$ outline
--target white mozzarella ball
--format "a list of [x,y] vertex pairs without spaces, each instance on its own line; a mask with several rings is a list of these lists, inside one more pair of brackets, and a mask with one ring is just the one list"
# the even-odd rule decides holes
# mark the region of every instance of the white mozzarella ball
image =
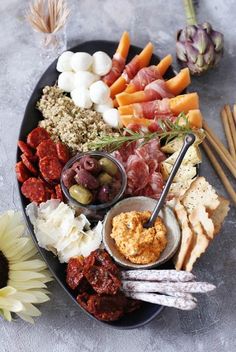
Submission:
[[75,80],[74,82],[75,88],[79,88],[81,87],[88,88],[92,85],[91,84],[100,79],[101,78],[97,75],[87,71],[79,71],[75,73]]
[[104,104],[94,104],[94,110],[98,112],[102,113],[109,109],[113,108],[113,101],[110,97],[107,102]]
[[122,125],[119,112],[117,109],[113,108],[106,110],[103,114],[103,118],[104,122],[110,126],[110,127],[114,128],[118,128],[122,127]]
[[92,104],[92,102],[90,98],[89,90],[86,88],[82,88],[82,87],[80,88],[75,88],[71,93],[71,97],[75,105],[81,108],[85,108],[86,109],[91,108]]
[[76,52],[71,58],[71,59],[70,63],[73,70],[77,72],[78,71],[87,71],[92,64],[93,60],[93,58],[90,54],[83,52]]
[[63,72],[59,75],[58,80],[58,87],[62,89],[63,91],[67,92],[71,92],[74,88],[74,78],[75,74],[72,72]]
[[64,51],[59,57],[57,62],[57,66],[56,67],[57,71],[61,72],[72,71],[71,63],[71,58],[74,54],[73,52],[69,51]]
[[110,57],[104,52],[100,51],[93,53],[93,63],[92,68],[93,72],[101,76],[106,75],[111,69],[112,65],[112,61]]
[[90,97],[93,102],[97,104],[105,104],[108,100],[110,96],[110,89],[103,81],[99,80],[99,81],[93,83],[90,87]]

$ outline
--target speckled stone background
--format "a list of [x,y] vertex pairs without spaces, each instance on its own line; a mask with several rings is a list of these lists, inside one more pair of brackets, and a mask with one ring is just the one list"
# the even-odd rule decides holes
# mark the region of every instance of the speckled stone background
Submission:
[[[232,352],[236,350],[236,284],[235,209],[233,206],[222,232],[195,266],[194,271],[198,278],[215,283],[218,289],[206,296],[199,296],[198,308],[191,312],[184,312],[167,308],[152,322],[147,326],[138,330],[128,331],[117,331],[94,322],[76,307],[56,283],[49,284],[52,295],[51,301],[41,307],[42,315],[33,326],[18,321],[11,324],[0,320],[0,352],[40,351],[61,352],[73,351],[90,352],[126,352],[152,352],[157,351],[172,352],[176,351],[187,352],[223,351]],[[17,137],[23,116],[26,104],[37,81],[50,62],[40,59],[35,43],[33,33],[24,20],[24,16],[28,1],[24,0],[0,0],[0,7],[0,195],[0,207],[2,211],[12,208],[21,209],[13,171],[15,159]],[[90,39],[113,39],[118,40],[123,30],[129,30],[133,43],[142,46],[150,39],[155,45],[155,52],[161,56],[170,53],[175,55],[175,31],[185,25],[181,1],[175,0],[70,0],[69,5],[73,9],[67,29],[68,47]],[[222,104],[235,102],[236,66],[236,51],[235,28],[236,1],[232,0],[200,0],[198,8],[199,20],[209,20],[214,26],[225,34],[225,55],[220,66],[203,77],[194,79],[191,89],[199,92],[202,110],[209,123],[222,139],[224,138],[219,113]],[[204,162],[201,171],[217,189],[220,193],[225,194],[220,182],[206,159]]]

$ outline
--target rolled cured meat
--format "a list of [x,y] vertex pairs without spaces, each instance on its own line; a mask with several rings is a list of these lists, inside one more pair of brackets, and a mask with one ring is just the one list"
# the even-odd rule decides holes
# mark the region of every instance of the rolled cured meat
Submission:
[[186,113],[190,110],[195,109],[199,109],[199,98],[197,93],[191,93],[187,94],[181,95],[173,98],[165,98],[161,100],[155,100],[146,102],[138,103],[122,106],[118,108],[121,115],[133,115],[136,117],[143,117],[149,119],[154,119],[158,117],[161,118],[172,114],[176,116],[182,112]]
[[111,86],[121,75],[124,69],[126,61],[130,46],[130,39],[129,34],[128,32],[124,32],[121,38],[117,49],[116,52],[113,57],[112,62],[112,67],[110,71],[107,75],[103,76],[102,79],[108,86]]

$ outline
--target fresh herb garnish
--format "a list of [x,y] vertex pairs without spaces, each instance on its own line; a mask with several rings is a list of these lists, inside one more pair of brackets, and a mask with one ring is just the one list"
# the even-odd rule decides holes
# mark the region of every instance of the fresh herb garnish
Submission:
[[135,132],[126,128],[122,131],[127,132],[127,135],[113,136],[105,136],[96,140],[92,142],[88,145],[90,149],[97,150],[109,150],[110,152],[114,151],[118,149],[125,143],[129,144],[136,141],[140,141],[140,146],[144,145],[153,139],[158,138],[163,141],[163,139],[166,145],[170,141],[176,137],[180,137],[185,135],[189,133],[193,133],[199,135],[203,135],[204,132],[201,130],[193,130],[190,126],[188,119],[184,113],[180,113],[175,122],[173,122],[169,119],[161,120],[161,119],[157,121],[159,126],[161,130],[156,132],[146,132],[148,133],[140,132]]

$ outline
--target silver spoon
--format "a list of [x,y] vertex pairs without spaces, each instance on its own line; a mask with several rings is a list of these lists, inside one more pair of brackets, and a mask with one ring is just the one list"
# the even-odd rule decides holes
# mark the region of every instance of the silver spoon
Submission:
[[196,138],[194,134],[187,134],[185,138],[184,143],[176,160],[174,164],[170,174],[164,188],[163,189],[160,197],[154,209],[150,218],[142,227],[147,228],[152,227],[163,205],[167,195],[170,187],[177,172],[180,167],[184,157],[186,153],[189,148],[194,142]]

